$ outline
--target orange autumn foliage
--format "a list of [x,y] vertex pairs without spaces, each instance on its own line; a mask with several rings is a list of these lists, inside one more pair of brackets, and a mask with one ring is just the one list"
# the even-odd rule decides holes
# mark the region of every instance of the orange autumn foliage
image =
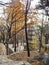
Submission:
[[[12,23],[12,26],[11,27],[12,27],[12,32],[15,31],[15,22],[16,22],[16,32],[19,30],[24,26],[24,21],[25,21],[24,5],[19,0],[13,0],[13,2],[10,4],[10,6],[6,8],[6,10],[5,10],[7,13],[9,13],[9,21],[8,22]],[[37,23],[37,17],[36,16],[34,16],[34,14],[32,14],[32,17],[30,17],[30,15],[28,16],[28,19],[33,19],[34,17],[35,21],[32,21],[32,20],[30,21],[30,23],[27,23],[27,27],[31,26],[32,25],[36,24]],[[16,4],[17,4],[17,5]],[[31,21],[32,21],[32,22]]]

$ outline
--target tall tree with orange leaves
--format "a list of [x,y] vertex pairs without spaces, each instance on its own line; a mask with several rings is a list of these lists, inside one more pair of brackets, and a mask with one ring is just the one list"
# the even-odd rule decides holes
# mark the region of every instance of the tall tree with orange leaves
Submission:
[[[22,26],[23,24],[17,24],[21,22],[22,23],[23,20],[24,22],[24,14],[22,10],[21,9],[21,3],[19,2],[17,3],[20,3],[15,6],[14,4],[15,4],[12,0],[12,2],[9,7],[6,7],[8,8],[4,11],[8,14],[8,16],[6,20],[7,25],[6,23],[7,29],[8,39],[10,39],[11,34],[11,30],[15,35],[15,46],[14,51],[16,51],[16,30],[19,30],[21,28],[19,26],[23,27]],[[8,42],[7,44],[7,49],[8,47]]]
[[[12,3],[6,9],[5,11],[7,13],[8,16],[6,20],[6,23],[7,23],[7,32],[8,32],[8,37],[9,37],[9,39],[14,37],[13,36],[15,36],[15,48],[14,48],[14,51],[16,51],[16,35],[18,32],[21,31],[22,29],[25,29],[25,34],[26,34],[26,44],[27,44],[27,51],[28,51],[28,56],[30,56],[30,53],[29,53],[29,45],[28,45],[28,39],[27,39],[27,27],[31,25],[34,25],[34,21],[36,21],[37,19],[36,16],[33,16],[35,14],[31,13],[32,15],[31,17],[29,12],[29,8],[30,8],[30,1],[27,1],[26,5],[24,6],[24,4],[21,3],[19,0],[12,0]],[[31,19],[30,23],[27,23],[28,20]],[[33,17],[34,21],[32,20]],[[8,47],[8,44],[7,47]],[[26,8],[25,8],[26,7]],[[33,22],[32,22],[33,21]],[[12,34],[12,35],[11,35]],[[11,35],[11,36],[10,36]],[[9,41],[9,40],[8,40]]]

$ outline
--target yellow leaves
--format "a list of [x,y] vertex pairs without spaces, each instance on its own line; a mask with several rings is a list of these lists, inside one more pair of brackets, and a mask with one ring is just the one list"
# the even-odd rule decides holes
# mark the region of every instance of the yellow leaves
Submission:
[[18,7],[14,7],[14,13],[20,9],[22,7],[20,6],[16,6]]
[[22,22],[20,23],[24,22],[25,18],[23,14],[19,13],[21,14],[18,14],[13,18],[12,23],[16,22],[18,23]]
[[20,14],[19,13],[16,17],[16,20],[18,20],[18,23],[20,19],[24,19],[24,15]]
[[[15,31],[17,31],[21,29],[23,26],[24,28],[24,23],[18,23],[20,24],[16,24],[16,30],[15,29],[15,23],[12,27],[12,30]],[[33,22],[29,22],[31,23],[27,23],[27,27],[30,27],[32,25],[37,24]]]
[[21,5],[20,0],[13,0],[11,5],[15,6],[20,5]]
[[12,31],[18,31],[19,30],[23,27],[23,24],[21,22],[18,26],[16,23],[16,30],[15,29],[15,23],[12,27]]
[[[24,5],[21,3],[19,2],[21,1],[15,0],[15,2],[11,4],[10,5],[9,9],[8,7],[6,11],[8,11],[9,14],[10,12],[9,16],[9,20],[11,20],[7,22],[12,22],[13,23],[12,26],[12,31],[17,31],[16,32],[19,30],[24,26],[25,16],[25,14],[23,10],[24,9]],[[35,24],[37,23],[36,20],[37,22],[37,16],[35,16],[32,12],[32,16],[31,17],[29,13],[28,18],[29,19],[31,19],[30,23],[27,23],[27,27],[28,27]],[[15,21],[16,23],[16,30],[15,29]],[[15,7],[14,4],[17,4]],[[35,21],[32,20],[33,18],[34,20]],[[10,8],[11,7],[13,8]],[[32,21],[32,22],[31,23],[31,21]],[[36,22],[36,23],[35,23],[35,22]]]

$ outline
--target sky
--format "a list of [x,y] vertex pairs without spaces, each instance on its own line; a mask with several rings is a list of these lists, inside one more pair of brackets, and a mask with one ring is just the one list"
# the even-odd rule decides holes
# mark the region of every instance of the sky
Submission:
[[40,0],[35,0],[31,2],[31,7],[35,8],[36,5],[38,5]]
[[[41,0],[32,0],[31,3],[31,8],[34,9],[36,5],[38,5],[40,1]],[[4,17],[3,13],[2,15],[3,12],[3,8],[5,7],[0,5],[0,17]],[[5,3],[7,3],[11,1],[9,0],[0,0],[1,1]],[[42,15],[38,16],[41,18],[42,18]],[[22,0],[24,2],[25,4],[24,0]],[[41,11],[38,12],[41,13]]]
[[[37,3],[41,0],[31,0],[31,7],[34,8],[36,8],[34,7],[40,3]],[[20,1],[24,2],[25,5],[25,1],[27,0],[22,0]]]
[[[37,4],[38,6],[38,2],[41,0],[32,0],[31,3],[31,7],[33,7],[34,8]],[[5,3],[7,3],[11,1],[12,0],[0,0],[1,1]],[[24,3],[24,0],[23,1]],[[1,7],[1,6],[0,5],[0,7]]]
[[[35,8],[35,4],[36,6],[40,0],[36,0],[35,2],[35,0],[31,2],[31,8]],[[3,12],[3,8],[5,7],[0,5],[0,14],[2,14]],[[5,3],[7,3],[11,1],[9,0],[0,0],[1,1]],[[25,0],[23,0],[23,1],[24,1]],[[2,15],[0,15],[0,16],[1,16]]]
[[[1,13],[3,13],[3,9],[5,6],[0,5],[0,17],[4,17],[5,16]],[[7,3],[11,1],[9,0],[0,0],[1,1],[5,3]]]
[[0,0],[1,1],[6,3],[10,1],[11,0]]

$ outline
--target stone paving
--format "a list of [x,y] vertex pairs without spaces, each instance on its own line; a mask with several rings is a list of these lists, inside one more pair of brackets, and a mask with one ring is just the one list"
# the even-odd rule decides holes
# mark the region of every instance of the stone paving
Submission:
[[14,61],[7,58],[6,56],[0,55],[0,65],[31,65],[31,64],[25,61]]

